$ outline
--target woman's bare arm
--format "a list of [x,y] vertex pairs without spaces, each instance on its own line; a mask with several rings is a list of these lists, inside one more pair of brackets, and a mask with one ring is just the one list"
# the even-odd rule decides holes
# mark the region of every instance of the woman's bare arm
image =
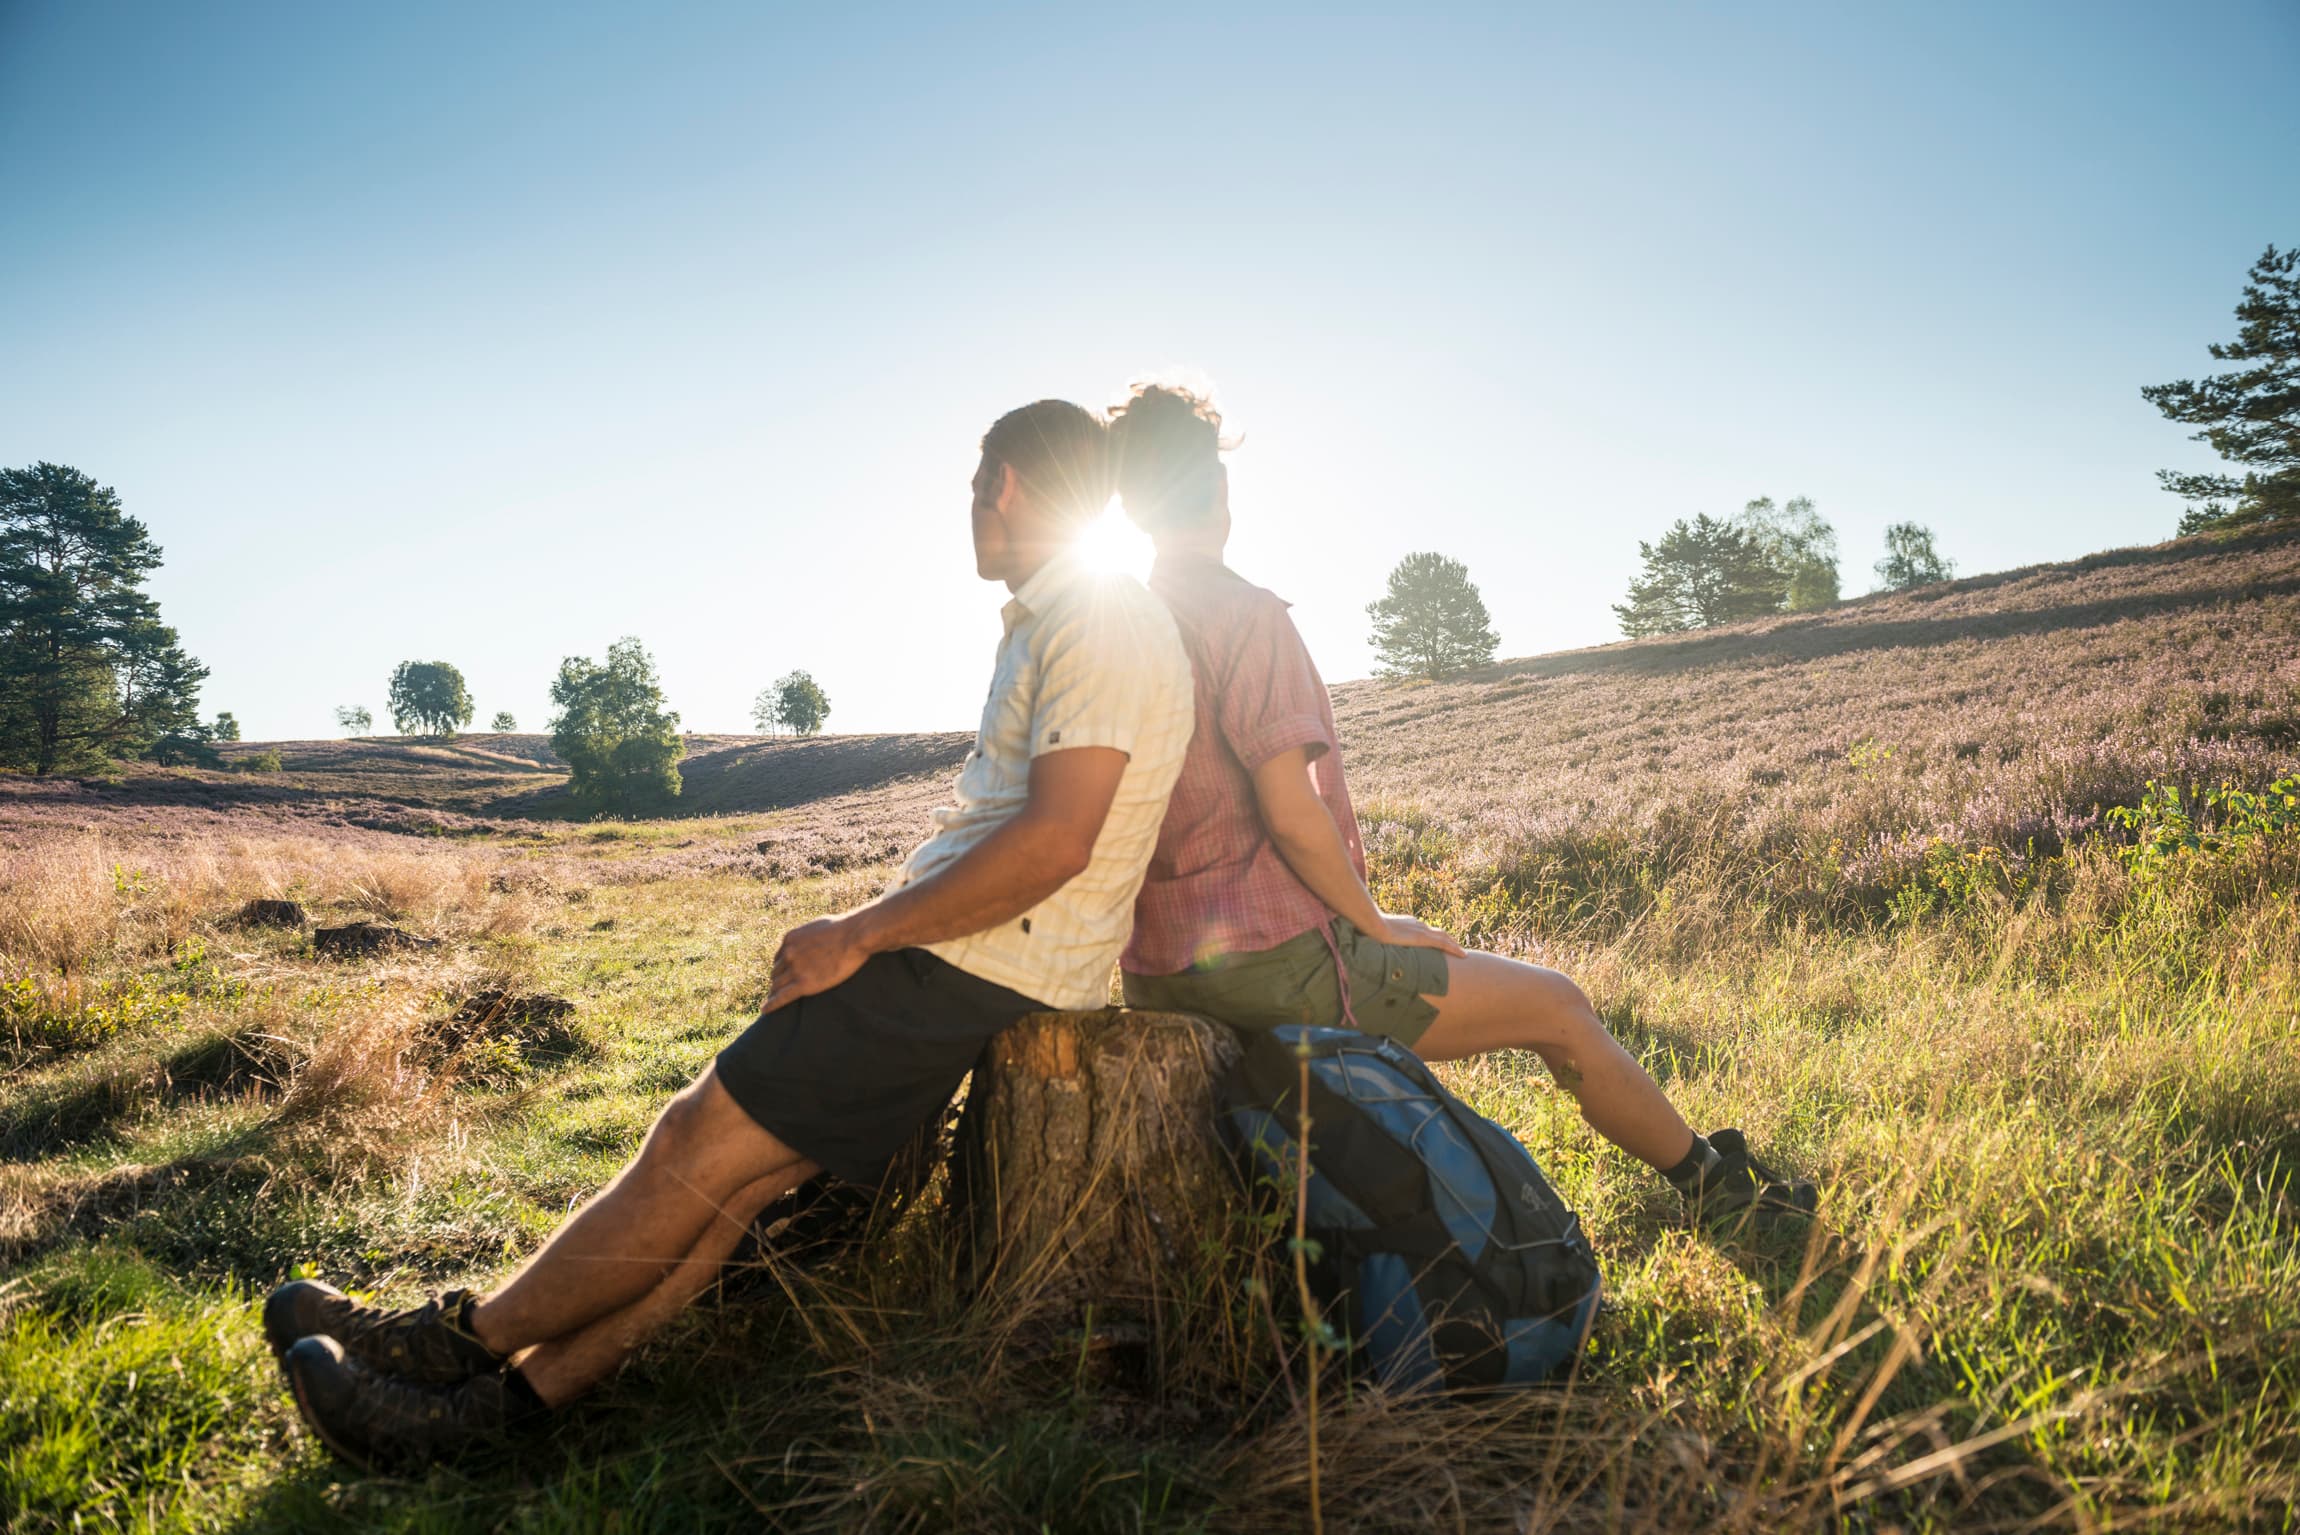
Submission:
[[1310,779],[1308,747],[1296,747],[1267,760],[1252,772],[1257,805],[1275,847],[1295,875],[1328,909],[1368,934],[1399,945],[1433,947],[1459,956],[1464,950],[1447,935],[1410,917],[1391,916],[1380,911],[1350,857],[1344,836]]

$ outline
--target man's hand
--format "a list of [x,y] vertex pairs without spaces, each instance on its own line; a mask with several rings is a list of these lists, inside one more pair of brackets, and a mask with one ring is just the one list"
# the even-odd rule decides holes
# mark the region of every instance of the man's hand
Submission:
[[769,994],[764,1010],[769,1013],[804,997],[826,991],[853,975],[874,952],[863,942],[851,917],[826,917],[810,921],[785,933],[772,967]]
[[1384,940],[1390,944],[1405,947],[1425,947],[1434,948],[1454,957],[1462,957],[1466,952],[1459,943],[1447,934],[1411,916],[1384,914]]

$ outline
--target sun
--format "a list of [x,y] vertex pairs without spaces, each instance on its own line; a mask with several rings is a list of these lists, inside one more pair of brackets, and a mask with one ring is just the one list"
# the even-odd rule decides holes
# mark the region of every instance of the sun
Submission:
[[1117,500],[1113,499],[1098,516],[1080,532],[1076,546],[1081,559],[1088,567],[1099,572],[1146,578],[1153,562],[1153,550],[1150,540],[1123,513]]

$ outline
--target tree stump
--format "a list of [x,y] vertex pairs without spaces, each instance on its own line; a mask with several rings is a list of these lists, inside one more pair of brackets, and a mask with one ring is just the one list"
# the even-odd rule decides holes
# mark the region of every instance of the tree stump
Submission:
[[1015,1313],[1056,1321],[1092,1305],[1098,1317],[1150,1314],[1207,1235],[1221,1233],[1238,1199],[1213,1126],[1214,1082],[1238,1053],[1235,1038],[1221,1026],[1191,1015],[1110,1010],[1032,1015],[995,1037],[978,1062],[953,1150],[953,1215],[970,1241],[975,1294]]
[[248,901],[238,914],[237,921],[244,926],[302,927],[308,919],[305,909],[294,900],[258,898]]

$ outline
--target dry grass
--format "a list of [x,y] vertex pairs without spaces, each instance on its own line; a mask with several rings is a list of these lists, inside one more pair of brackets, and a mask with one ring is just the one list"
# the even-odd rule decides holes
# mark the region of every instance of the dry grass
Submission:
[[505,855],[486,848],[427,849],[404,844],[331,843],[315,838],[241,836],[150,841],[90,834],[65,835],[27,847],[0,848],[0,971],[74,975],[105,959],[130,960],[168,954],[199,933],[229,931],[239,907],[257,898],[290,898],[345,921],[367,916],[410,924],[429,934],[514,936],[531,926],[540,908],[534,888],[508,876]]

